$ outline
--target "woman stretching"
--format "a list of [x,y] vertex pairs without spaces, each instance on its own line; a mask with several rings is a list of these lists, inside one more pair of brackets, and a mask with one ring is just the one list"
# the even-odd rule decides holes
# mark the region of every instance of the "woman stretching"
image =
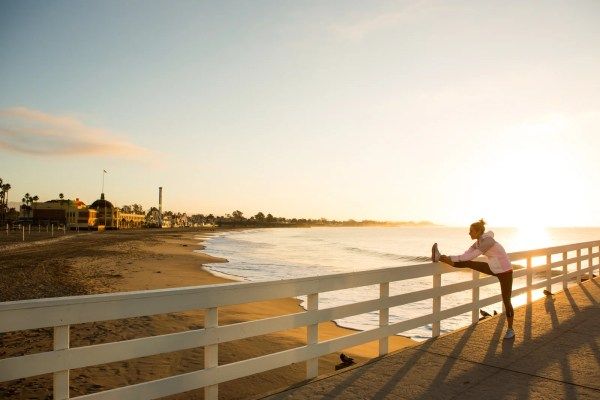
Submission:
[[[485,232],[485,221],[482,219],[470,225],[469,236],[477,241],[463,254],[456,256],[451,256],[441,255],[437,248],[437,243],[434,244],[432,250],[432,258],[434,262],[440,261],[458,268],[470,268],[485,274],[496,276],[499,279],[504,306],[506,311],[506,315],[508,327],[504,339],[511,339],[515,337],[513,326],[514,311],[511,301],[513,275],[512,266],[508,257],[504,249],[499,243],[495,241],[493,231]],[[488,262],[471,261],[481,255],[486,255]]]

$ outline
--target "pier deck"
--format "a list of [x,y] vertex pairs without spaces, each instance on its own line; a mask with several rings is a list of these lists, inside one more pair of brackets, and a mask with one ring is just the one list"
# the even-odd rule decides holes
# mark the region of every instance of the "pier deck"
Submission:
[[291,399],[485,399],[600,399],[600,279],[596,278],[515,310],[516,340],[503,340],[506,320],[502,314],[479,323],[371,361],[325,377],[319,377],[299,386],[265,397],[270,400]]

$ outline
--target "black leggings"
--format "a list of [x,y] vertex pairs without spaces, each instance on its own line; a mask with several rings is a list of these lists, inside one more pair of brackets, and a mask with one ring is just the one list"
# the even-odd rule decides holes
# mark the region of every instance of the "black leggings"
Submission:
[[472,269],[488,275],[492,275],[497,277],[500,283],[502,297],[506,312],[507,317],[514,317],[514,312],[511,301],[513,274],[512,270],[510,271],[497,274],[492,272],[488,264],[484,262],[474,261],[461,261],[459,262],[454,262],[454,267],[459,268],[470,268]]

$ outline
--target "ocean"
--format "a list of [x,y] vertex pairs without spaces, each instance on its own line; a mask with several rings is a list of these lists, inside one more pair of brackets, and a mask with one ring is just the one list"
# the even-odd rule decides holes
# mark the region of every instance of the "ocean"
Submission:
[[[357,228],[351,227],[293,228],[275,228],[220,232],[206,239],[204,252],[214,256],[225,258],[230,262],[206,265],[210,271],[243,281],[268,281],[420,264],[429,262],[431,244],[438,242],[442,254],[460,254],[473,243],[468,234],[468,227],[451,227],[428,226],[424,227],[381,227]],[[532,229],[498,228],[493,230],[497,241],[501,243],[508,252],[512,252],[596,240],[600,239],[600,228],[540,228]],[[376,285],[319,294],[319,308],[326,308],[379,297],[379,289]],[[428,300],[390,309],[390,324],[431,313],[432,301]],[[368,330],[378,326],[378,312],[372,312],[335,321],[340,325],[361,330]],[[390,284],[390,295],[431,288],[432,279],[428,277]],[[466,291],[442,297],[442,310],[470,302],[471,291]],[[468,313],[442,321],[441,325],[442,333],[471,324],[471,317]],[[423,340],[431,337],[432,327],[428,325],[401,333],[416,340]],[[471,271],[460,271],[456,273],[443,274],[442,285],[471,279]],[[481,298],[501,293],[498,285],[494,284],[481,288]],[[503,312],[500,303],[485,308],[491,315],[494,311]],[[524,295],[513,299],[514,307],[524,304]],[[513,287],[524,286],[523,279],[517,279]],[[534,293],[534,298],[543,297],[540,289]],[[301,301],[306,301],[305,296],[300,296]]]

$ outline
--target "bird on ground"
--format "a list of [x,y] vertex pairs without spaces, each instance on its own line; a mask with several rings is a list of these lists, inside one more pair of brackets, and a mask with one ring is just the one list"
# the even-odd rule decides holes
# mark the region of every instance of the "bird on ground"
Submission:
[[354,362],[353,358],[347,356],[343,353],[341,353],[340,356],[340,360],[345,364],[350,364],[354,363]]

